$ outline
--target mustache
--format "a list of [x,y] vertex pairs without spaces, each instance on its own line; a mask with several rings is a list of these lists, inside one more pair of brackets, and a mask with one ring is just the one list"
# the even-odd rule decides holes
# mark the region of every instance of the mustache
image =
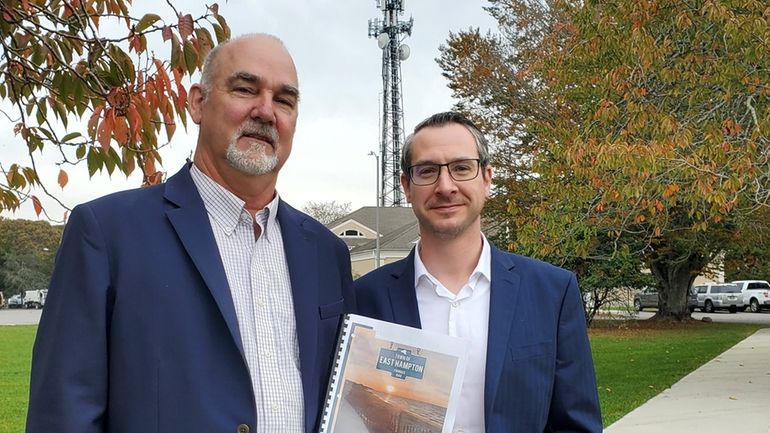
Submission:
[[238,136],[251,136],[268,142],[273,146],[278,140],[278,133],[276,128],[269,124],[257,121],[250,121],[241,126],[238,132]]

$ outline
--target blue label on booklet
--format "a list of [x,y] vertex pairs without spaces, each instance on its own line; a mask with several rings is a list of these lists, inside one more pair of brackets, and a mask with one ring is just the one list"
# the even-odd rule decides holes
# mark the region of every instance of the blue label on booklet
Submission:
[[403,379],[410,377],[421,380],[423,377],[426,361],[427,358],[412,354],[412,350],[400,348],[395,350],[382,348],[380,351],[376,368],[379,370],[390,372],[392,377]]

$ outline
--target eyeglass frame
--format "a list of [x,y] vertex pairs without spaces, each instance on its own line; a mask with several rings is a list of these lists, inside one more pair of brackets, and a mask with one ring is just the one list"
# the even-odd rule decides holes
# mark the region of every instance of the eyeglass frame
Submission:
[[[422,163],[409,166],[407,171],[407,175],[411,183],[412,183],[416,186],[430,186],[437,183],[441,176],[442,168],[446,167],[449,175],[452,180],[456,182],[464,182],[473,180],[477,178],[481,172],[482,165],[480,158],[465,158],[463,159],[455,160],[444,164],[432,163]],[[466,179],[455,179],[449,166],[458,163],[466,162],[468,161],[475,161],[477,169],[475,174],[473,177]],[[434,181],[430,183],[417,183],[414,181],[414,177],[412,173],[414,167],[427,166],[438,167],[438,172]]]

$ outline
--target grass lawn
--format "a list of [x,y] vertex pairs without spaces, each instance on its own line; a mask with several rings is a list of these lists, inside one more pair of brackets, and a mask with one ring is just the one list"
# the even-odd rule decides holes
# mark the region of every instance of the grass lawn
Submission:
[[[595,326],[590,331],[590,335],[605,427],[676,382],[687,374],[759,329],[759,325],[730,324],[694,322],[682,324],[662,324],[646,321],[595,321]],[[36,326],[0,326],[0,424],[0,433],[18,433],[24,430],[28,393],[29,364]]]
[[25,423],[29,390],[29,377],[32,346],[37,326],[0,326],[0,391],[0,429],[0,433],[18,433],[23,432]]
[[660,323],[647,321],[632,321],[626,322],[610,321],[604,322],[598,321],[589,332],[597,377],[604,426],[609,425],[675,383],[686,375],[762,327],[758,325],[711,323],[693,321],[681,324]]

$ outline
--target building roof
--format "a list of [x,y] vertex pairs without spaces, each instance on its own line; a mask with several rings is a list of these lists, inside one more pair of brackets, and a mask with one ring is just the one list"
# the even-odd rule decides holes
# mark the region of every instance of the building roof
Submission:
[[[384,233],[380,240],[380,251],[403,251],[407,252],[411,250],[415,242],[419,237],[419,229],[418,222],[415,220],[404,225],[388,233]],[[366,243],[361,244],[354,247],[350,250],[351,255],[367,251],[373,251],[376,247],[376,239],[368,239]]]
[[[407,251],[411,250],[413,243],[419,236],[418,222],[411,207],[379,207],[380,250]],[[336,234],[339,227],[351,221],[356,222],[376,232],[376,223],[378,208],[374,206],[363,207],[328,224],[326,226]],[[351,250],[351,254],[374,250],[376,246],[376,239],[341,237]]]
[[376,221],[378,209],[379,209],[379,226],[381,234],[386,234],[402,226],[408,222],[417,222],[411,207],[385,207],[365,206],[326,225],[331,230],[335,233],[335,228],[351,220],[353,220],[367,227],[373,231],[376,231]]

